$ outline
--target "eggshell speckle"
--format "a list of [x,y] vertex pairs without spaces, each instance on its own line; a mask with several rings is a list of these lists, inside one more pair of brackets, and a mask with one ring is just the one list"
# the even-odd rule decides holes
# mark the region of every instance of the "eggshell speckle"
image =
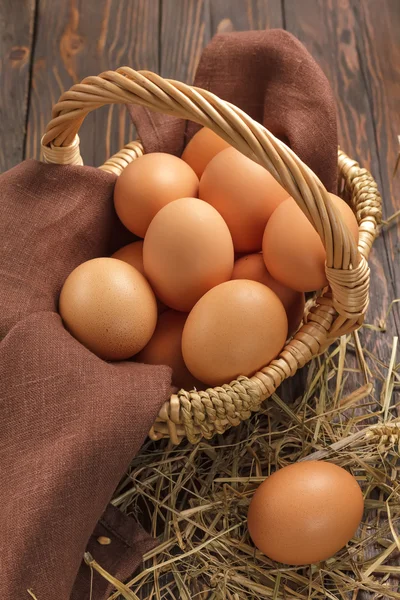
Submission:
[[120,360],[128,358],[140,351],[148,342],[153,334],[157,319],[157,306],[155,297],[148,282],[142,274],[133,267],[122,261],[112,258],[97,258],[79,265],[67,278],[61,291],[59,308],[63,321],[70,333],[89,349],[100,357],[107,360]]
[[182,339],[182,350],[185,363],[194,376],[209,385],[219,385],[229,382],[240,375],[251,376],[260,368],[268,364],[281,350],[287,337],[287,319],[284,307],[274,292],[261,283],[247,280],[232,280],[213,288],[200,299],[189,314],[184,329]]
[[355,478],[346,470],[331,463],[320,461],[306,461],[287,466],[278,471],[266,479],[256,491],[250,505],[248,515],[248,525],[250,536],[257,547],[270,558],[279,562],[292,565],[305,565],[328,559],[343,547],[353,536],[361,520],[363,512],[363,498],[361,490]]
[[292,335],[296,330],[301,322],[303,317],[305,302],[305,297],[303,293],[295,291],[280,283],[273,278],[267,270],[261,253],[257,253],[241,257],[235,262],[232,275],[232,279],[247,279],[259,282],[269,287],[278,297],[281,301],[286,311],[288,319],[288,336]]
[[176,199],[188,196],[197,196],[199,181],[197,176],[187,163],[175,156],[164,153],[149,153],[137,159],[127,166],[117,180],[114,192],[114,203],[117,214],[122,223],[132,232],[140,237],[144,237],[150,222],[160,209]]
[[157,214],[151,223],[144,241],[143,254],[145,272],[157,296],[168,306],[176,310],[188,312],[205,292],[220,283],[229,280],[233,271],[234,254],[232,240],[227,225],[215,209],[203,201],[193,198],[182,198],[167,205]]
[[233,148],[228,148],[215,156],[206,168],[200,180],[199,197],[215,207],[225,220],[231,233],[236,252],[252,252],[261,250],[264,229],[273,211],[289,194],[279,185],[268,171]]
[[[322,288],[328,284],[325,272],[326,253],[320,237],[294,200],[290,198],[282,203],[273,213],[266,226],[263,241],[263,254],[266,267],[272,276],[281,283],[296,290],[305,292],[314,291]],[[358,227],[356,219],[350,207],[342,199],[330,193],[331,198],[351,232],[356,242],[358,242]]]
[[200,178],[209,162],[220,152],[225,149],[231,147],[228,143],[211,130],[204,127],[197,132],[188,143],[182,155],[182,159],[191,167],[199,178]]

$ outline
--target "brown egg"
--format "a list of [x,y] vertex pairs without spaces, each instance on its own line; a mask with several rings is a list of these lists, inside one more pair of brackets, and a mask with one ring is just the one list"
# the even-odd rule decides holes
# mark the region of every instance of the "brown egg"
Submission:
[[[320,238],[304,214],[291,197],[278,207],[271,217],[266,227],[263,239],[263,254],[266,267],[272,276],[281,283],[296,290],[306,292],[318,290],[327,285],[325,270],[326,253]],[[356,242],[358,242],[358,227],[356,219],[350,207],[337,196],[330,194],[331,198],[351,232]]]
[[132,232],[139,236],[144,237],[150,222],[160,209],[172,201],[182,197],[191,196],[197,196],[199,182],[197,176],[187,163],[175,156],[164,153],[150,153],[137,159],[125,168],[117,180],[114,192],[114,203],[117,214],[122,223]]
[[195,377],[209,385],[215,386],[228,383],[240,375],[250,376],[278,355],[286,340],[288,327],[285,309],[274,292],[261,283],[247,280],[232,280],[213,288],[202,297],[190,312],[184,328],[182,340],[182,351],[185,363],[189,370]]
[[188,312],[205,292],[222,282],[227,281],[231,277],[234,259],[233,243],[227,225],[215,209],[203,201],[193,198],[183,198],[170,203],[160,210],[150,225],[144,241],[143,255],[145,272],[156,294],[166,305],[179,311]]
[[157,320],[157,309],[156,300],[149,284],[143,275],[133,267],[119,260],[112,258],[96,258],[80,265],[68,276],[61,291],[59,306],[61,316],[69,332],[89,349],[100,357],[107,360],[119,360],[126,359],[137,353],[148,343],[155,329]]
[[191,167],[199,178],[200,178],[209,162],[220,152],[230,146],[228,143],[211,130],[205,127],[197,132],[188,143],[182,155],[182,159]]
[[194,378],[188,370],[183,360],[181,345],[183,328],[188,314],[172,310],[166,310],[159,318],[155,331],[150,341],[140,353],[136,355],[135,360],[141,362],[148,364],[161,365],[168,365],[173,370],[172,381],[174,386],[188,390],[197,389],[204,386]]
[[248,526],[250,535],[255,545],[272,560],[291,565],[303,565],[315,563],[329,558],[342,548],[352,538],[360,523],[363,512],[363,496],[357,481],[349,472],[331,463],[319,461],[307,461],[294,464],[281,469],[266,479],[255,492],[248,511]]
[[201,178],[199,190],[199,197],[215,207],[225,220],[232,235],[235,251],[248,253],[261,250],[264,230],[269,218],[276,207],[290,195],[286,192],[265,169],[233,148],[229,148],[216,155],[206,168]]
[[123,261],[129,264],[135,268],[144,276],[143,255],[143,241],[137,241],[129,244],[121,248],[112,255],[112,257]]
[[304,311],[305,301],[305,297],[303,293],[295,291],[280,283],[273,278],[268,271],[265,266],[262,253],[248,255],[240,258],[235,262],[232,275],[232,279],[246,279],[259,282],[267,286],[272,289],[281,301],[286,311],[288,319],[288,336],[292,335],[297,329],[302,320]]

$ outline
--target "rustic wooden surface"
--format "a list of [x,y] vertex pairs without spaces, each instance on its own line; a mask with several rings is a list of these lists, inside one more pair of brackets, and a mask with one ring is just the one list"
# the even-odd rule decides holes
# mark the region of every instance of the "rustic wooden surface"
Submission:
[[33,60],[32,56],[34,25],[35,0],[22,0],[18,3],[13,0],[2,0],[0,4],[0,140],[0,173],[21,161],[25,153],[26,124],[30,83],[30,71]]
[[[91,0],[0,0],[0,173],[26,158],[39,158],[40,139],[54,103],[63,91],[86,76],[123,65],[157,71],[163,76],[188,81],[192,81],[202,49],[216,32],[283,27],[297,36],[306,46],[329,78],[337,101],[340,146],[373,172],[383,194],[385,219],[400,208],[400,171],[395,178],[393,173],[399,149],[400,117],[400,0]],[[368,322],[378,325],[383,324],[390,302],[400,296],[399,231],[396,221],[376,242],[371,258],[373,280]],[[86,164],[97,166],[134,136],[134,129],[122,107],[108,107],[91,114],[86,120],[81,133],[82,152]],[[400,314],[396,306],[388,319],[386,335],[378,336],[362,331],[363,345],[387,363],[391,352],[391,339],[400,332]]]

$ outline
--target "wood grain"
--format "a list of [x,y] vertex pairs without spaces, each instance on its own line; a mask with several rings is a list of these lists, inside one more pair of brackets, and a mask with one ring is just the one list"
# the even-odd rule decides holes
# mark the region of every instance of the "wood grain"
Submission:
[[211,26],[208,0],[162,0],[160,43],[160,74],[164,77],[176,79],[187,82],[192,83],[200,56],[203,48],[211,38]]
[[[394,177],[395,164],[400,151],[399,139],[400,133],[400,79],[399,75],[400,59],[400,2],[396,0],[387,0],[383,2],[369,2],[359,3],[352,0],[357,30],[360,64],[366,83],[374,135],[378,149],[378,164],[384,200],[384,218],[388,218],[392,214],[400,209],[400,172]],[[384,237],[391,269],[387,274],[391,279],[395,289],[396,297],[400,297],[400,268],[399,253],[400,245],[398,219],[385,231]]]
[[[39,158],[40,139],[47,121],[51,116],[51,108],[63,91],[82,78],[124,65],[158,71],[159,0],[98,0],[92,3],[81,0],[39,0],[39,10],[37,40],[34,54],[32,86],[32,100],[28,123],[27,156]],[[88,116],[82,129],[81,144],[85,164],[98,166],[104,162],[108,156],[118,150],[135,135],[124,107],[104,107]]]
[[210,1],[211,27],[213,33],[233,30],[237,31],[252,30],[260,30],[270,28],[282,28],[283,22],[281,0],[224,0]]
[[165,77],[173,78],[188,82],[193,81],[197,65],[203,48],[215,33],[235,30],[264,29],[268,27],[282,27],[282,22],[281,0],[161,0],[160,74]]
[[13,0],[1,0],[0,5],[0,138],[0,173],[19,163],[24,157],[24,144],[30,73],[31,48],[33,38],[35,7],[35,0],[21,0],[17,2]]
[[[338,116],[339,143],[349,155],[359,160],[361,164],[371,170],[378,183],[380,190],[384,190],[380,166],[380,148],[375,137],[374,119],[369,98],[369,89],[371,82],[360,61],[360,42],[358,32],[357,18],[350,0],[303,0],[300,4],[294,0],[284,0],[284,7],[286,28],[301,40],[320,65],[330,81],[337,102]],[[378,325],[384,320],[389,304],[396,296],[396,291],[393,281],[393,266],[389,258],[386,235],[383,235],[375,242],[370,261],[372,275],[371,298],[367,321]],[[385,361],[389,359],[390,348],[376,334],[369,336],[367,330],[362,330],[363,341],[371,352],[375,352]],[[389,337],[395,335],[399,330],[398,316],[395,310],[388,324]],[[388,200],[384,193],[384,200],[387,212]],[[374,0],[364,5],[380,4]]]

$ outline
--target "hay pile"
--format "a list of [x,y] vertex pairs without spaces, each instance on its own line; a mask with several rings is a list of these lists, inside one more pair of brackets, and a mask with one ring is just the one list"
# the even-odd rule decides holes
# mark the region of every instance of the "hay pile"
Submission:
[[[288,381],[265,404],[264,410],[245,423],[221,436],[194,446],[183,444],[176,448],[169,447],[167,441],[147,444],[132,465],[129,475],[116,492],[113,503],[145,524],[159,540],[157,547],[147,555],[144,568],[125,586],[114,581],[120,590],[110,598],[183,600],[324,599],[400,598],[399,584],[400,570],[400,487],[399,483],[400,425],[396,395],[399,384],[399,366],[396,362],[397,338],[390,339],[380,328],[365,325],[358,333],[342,338],[323,355],[315,359],[293,380]],[[324,563],[304,568],[282,566],[274,563],[255,549],[249,538],[246,526],[246,514],[254,490],[265,477],[276,469],[297,461],[311,458],[329,460],[351,471],[361,484],[365,497],[364,518],[355,538],[338,554]],[[391,346],[391,359],[384,365],[371,350],[376,336]]]

